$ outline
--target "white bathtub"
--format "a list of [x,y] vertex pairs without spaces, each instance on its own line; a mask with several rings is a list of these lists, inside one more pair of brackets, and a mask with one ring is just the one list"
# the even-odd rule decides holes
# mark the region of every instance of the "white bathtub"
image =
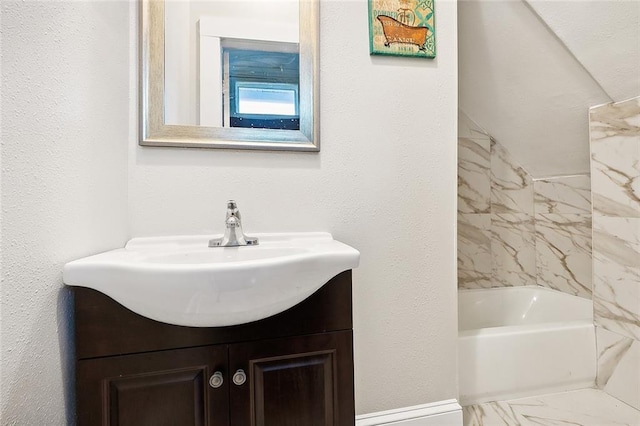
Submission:
[[502,288],[459,291],[459,379],[460,401],[462,405],[515,398],[594,386],[596,366],[595,331],[593,323],[592,301],[537,286]]

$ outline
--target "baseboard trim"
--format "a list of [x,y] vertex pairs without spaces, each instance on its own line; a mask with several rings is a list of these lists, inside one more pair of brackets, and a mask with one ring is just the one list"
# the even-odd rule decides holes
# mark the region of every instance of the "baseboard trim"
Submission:
[[432,403],[413,406],[403,408],[356,416],[356,426],[379,426],[384,425],[413,426],[462,426],[463,422],[462,415],[462,409],[456,400],[452,399]]

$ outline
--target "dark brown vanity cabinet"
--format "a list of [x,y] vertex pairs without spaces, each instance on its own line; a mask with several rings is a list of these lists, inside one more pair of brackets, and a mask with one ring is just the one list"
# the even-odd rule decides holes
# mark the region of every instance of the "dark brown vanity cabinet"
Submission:
[[354,425],[354,411],[351,300],[351,272],[347,271],[337,276],[306,300],[285,312],[257,322],[230,327],[196,328],[168,325],[144,318],[128,310],[101,293],[85,288],[75,287],[77,375],[77,425],[185,426],[190,425],[228,426],[270,425],[279,426],[305,426]]

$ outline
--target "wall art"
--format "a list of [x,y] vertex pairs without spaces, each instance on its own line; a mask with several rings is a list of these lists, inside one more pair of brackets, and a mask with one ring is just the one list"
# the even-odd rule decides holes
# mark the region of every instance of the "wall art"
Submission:
[[434,58],[436,53],[435,42],[435,29],[434,0],[369,0],[369,29],[370,53],[377,55],[386,55]]

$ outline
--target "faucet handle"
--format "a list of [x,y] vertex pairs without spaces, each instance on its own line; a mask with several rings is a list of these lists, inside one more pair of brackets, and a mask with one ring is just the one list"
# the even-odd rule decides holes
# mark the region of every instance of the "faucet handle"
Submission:
[[241,219],[239,210],[237,204],[234,200],[228,200],[227,204],[227,208],[226,219],[227,221],[231,216],[235,216],[240,222]]

